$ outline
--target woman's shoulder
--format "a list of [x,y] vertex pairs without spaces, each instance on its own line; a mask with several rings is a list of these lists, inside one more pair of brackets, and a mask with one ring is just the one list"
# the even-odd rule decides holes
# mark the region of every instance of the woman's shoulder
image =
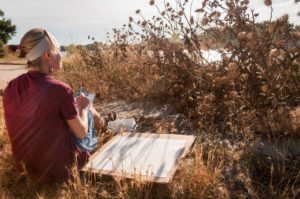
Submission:
[[48,80],[49,83],[56,87],[58,87],[69,90],[70,89],[72,88],[66,83],[62,81],[56,79],[52,77],[51,76]]
[[37,72],[29,72],[22,74],[17,77],[9,82],[8,85],[12,84],[33,85],[39,85],[44,86],[44,84],[48,84],[48,86],[52,86],[58,88],[66,89],[67,90],[71,89],[71,87],[69,85],[46,74],[41,73]]
[[[25,89],[22,88],[26,88],[28,84],[28,74],[26,73],[22,73],[24,74],[21,74],[15,78],[9,81],[6,86],[4,90],[4,94],[6,94],[10,92],[11,91],[15,91],[16,89],[21,91]],[[20,88],[21,86],[21,89]]]
[[20,82],[20,81],[24,81],[24,79],[26,79],[28,75],[28,73],[24,73],[22,74],[21,74],[8,82],[8,85]]
[[74,94],[72,92],[72,88],[66,83],[62,81],[56,79],[52,77],[49,77],[47,81],[50,85],[58,91],[62,92],[66,92],[70,94]]

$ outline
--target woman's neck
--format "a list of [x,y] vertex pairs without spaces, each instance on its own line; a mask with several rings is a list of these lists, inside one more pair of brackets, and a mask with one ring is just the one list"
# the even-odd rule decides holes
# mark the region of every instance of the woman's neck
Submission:
[[33,71],[43,73],[48,75],[52,74],[52,72],[50,68],[50,67],[43,66],[37,67],[39,66],[30,66],[28,69],[28,71]]

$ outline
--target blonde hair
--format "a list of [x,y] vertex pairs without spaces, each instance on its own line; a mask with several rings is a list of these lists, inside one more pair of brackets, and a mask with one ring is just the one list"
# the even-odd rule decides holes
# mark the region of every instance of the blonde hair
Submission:
[[[20,51],[19,56],[20,58],[24,58],[34,47],[38,45],[38,44],[47,34],[45,30],[40,28],[36,28],[29,30],[22,38],[20,44]],[[40,57],[34,60],[26,62],[28,67],[35,66],[40,66],[42,63],[41,55]]]

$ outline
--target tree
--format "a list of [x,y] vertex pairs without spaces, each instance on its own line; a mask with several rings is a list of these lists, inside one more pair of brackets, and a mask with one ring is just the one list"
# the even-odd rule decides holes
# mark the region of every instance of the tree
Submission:
[[5,45],[16,33],[16,26],[12,24],[12,23],[11,19],[7,19],[4,17],[4,13],[1,9],[0,11],[0,39]]

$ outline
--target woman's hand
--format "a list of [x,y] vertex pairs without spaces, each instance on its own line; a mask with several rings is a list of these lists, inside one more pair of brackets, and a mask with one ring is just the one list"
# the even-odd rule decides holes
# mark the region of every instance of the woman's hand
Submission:
[[87,97],[83,94],[82,94],[76,98],[76,104],[78,108],[78,115],[76,118],[69,120],[67,120],[67,122],[69,126],[77,138],[82,139],[86,136],[88,129],[88,109],[89,101]]
[[77,97],[76,101],[77,107],[81,110],[87,108],[89,104],[89,99],[82,93],[81,95]]

